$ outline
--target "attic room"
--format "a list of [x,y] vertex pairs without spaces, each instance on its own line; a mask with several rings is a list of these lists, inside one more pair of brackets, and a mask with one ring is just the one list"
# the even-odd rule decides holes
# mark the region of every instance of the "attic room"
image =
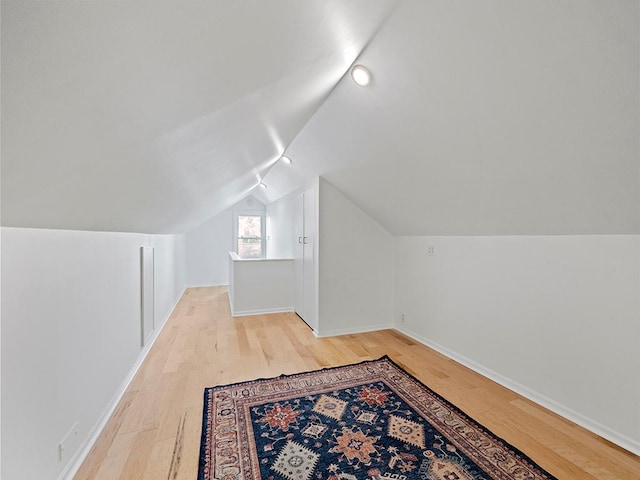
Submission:
[[[447,468],[466,479],[517,479],[530,467],[536,479],[639,479],[640,439],[640,3],[636,0],[384,0],[38,1],[0,1],[1,108],[0,230],[0,477],[11,480],[252,478],[279,480],[404,480],[440,478],[434,468]],[[225,450],[207,446],[207,405],[217,388],[294,381],[312,374],[356,377],[391,370],[461,421],[507,451],[509,461],[487,459],[431,422],[421,437],[402,434],[426,423],[425,405],[393,390],[381,394],[382,380],[356,387],[305,392],[316,403],[311,413],[288,412],[313,420],[310,425],[256,421],[252,455],[273,463],[266,473],[217,474]],[[325,442],[335,454],[345,436],[344,419],[329,411],[358,391],[345,415],[365,414],[347,431],[370,444],[370,455],[345,449],[335,463],[315,454],[308,475],[283,469],[288,435],[306,435],[305,452]],[[382,416],[385,398],[401,398],[387,421]],[[386,444],[373,426],[389,421]],[[355,66],[364,66],[370,77],[361,86]],[[303,404],[302,395],[272,408]],[[501,470],[513,457],[518,469]],[[393,453],[402,440],[404,457]]]

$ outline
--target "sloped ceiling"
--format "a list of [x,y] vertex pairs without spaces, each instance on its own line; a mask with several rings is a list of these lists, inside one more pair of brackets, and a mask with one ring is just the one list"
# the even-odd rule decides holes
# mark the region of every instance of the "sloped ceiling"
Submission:
[[[6,225],[163,233],[187,231],[251,193],[267,204],[322,175],[394,235],[454,235],[640,233],[639,68],[638,3],[624,0],[598,1],[419,0],[391,1],[239,1],[191,2],[2,2],[2,224]],[[355,59],[373,71],[373,85],[361,89],[344,74]],[[285,148],[294,163],[290,167],[276,161]],[[269,188],[255,189],[260,178]]]
[[184,232],[245,197],[306,123],[395,6],[395,0],[333,0],[205,1],[83,1],[2,2],[2,224],[11,226],[161,233]]
[[295,171],[279,166],[264,180],[275,197],[285,191],[293,175],[321,175],[395,235],[459,235],[640,233],[639,85],[638,2],[616,1],[442,1],[404,1],[357,60],[371,69],[374,81],[370,87],[361,88],[345,78],[287,150],[296,165]]

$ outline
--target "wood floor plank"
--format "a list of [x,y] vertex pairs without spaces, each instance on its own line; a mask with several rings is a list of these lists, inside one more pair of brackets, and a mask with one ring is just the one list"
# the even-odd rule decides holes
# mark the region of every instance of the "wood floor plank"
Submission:
[[118,478],[126,478],[125,474],[122,473],[129,457],[132,453],[138,433],[134,432],[117,434],[106,456],[99,467],[95,476],[95,480],[110,480]]
[[522,451],[560,479],[640,480],[640,458],[612,444],[400,333],[392,330],[318,339],[297,315],[290,313],[233,318],[230,314],[226,287],[200,287],[187,290],[96,443],[76,475],[75,480],[117,479],[146,480],[154,479],[193,480],[197,475],[202,416],[203,391],[205,387],[353,363],[387,355],[414,376],[488,428]]
[[137,434],[133,444],[131,447],[129,455],[121,473],[121,478],[142,478],[146,469],[155,441],[157,431],[154,429],[140,432]]

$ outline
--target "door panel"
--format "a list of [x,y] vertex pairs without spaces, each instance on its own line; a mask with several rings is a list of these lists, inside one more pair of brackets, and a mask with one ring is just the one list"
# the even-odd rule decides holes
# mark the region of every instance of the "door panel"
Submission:
[[317,330],[317,322],[315,316],[316,293],[315,282],[316,230],[315,193],[313,188],[295,197],[294,226],[295,237],[294,242],[295,296],[295,311],[312,329]]
[[304,212],[303,233],[303,264],[304,306],[305,320],[313,330],[317,330],[317,324],[315,316],[315,256],[316,248],[315,197],[313,189],[303,193],[303,208]]
[[303,261],[304,251],[303,253],[304,219],[303,199],[302,194],[295,196],[294,205],[294,259],[295,281],[295,301],[294,308],[296,313],[304,319],[304,286]]

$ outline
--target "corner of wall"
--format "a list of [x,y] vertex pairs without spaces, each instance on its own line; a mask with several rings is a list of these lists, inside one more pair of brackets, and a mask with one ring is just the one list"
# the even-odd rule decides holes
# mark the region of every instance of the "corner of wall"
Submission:
[[318,263],[318,323],[321,335],[326,335],[386,328],[392,326],[393,308],[393,286],[392,282],[393,262],[393,237],[389,232],[326,180],[319,177],[319,214]]

